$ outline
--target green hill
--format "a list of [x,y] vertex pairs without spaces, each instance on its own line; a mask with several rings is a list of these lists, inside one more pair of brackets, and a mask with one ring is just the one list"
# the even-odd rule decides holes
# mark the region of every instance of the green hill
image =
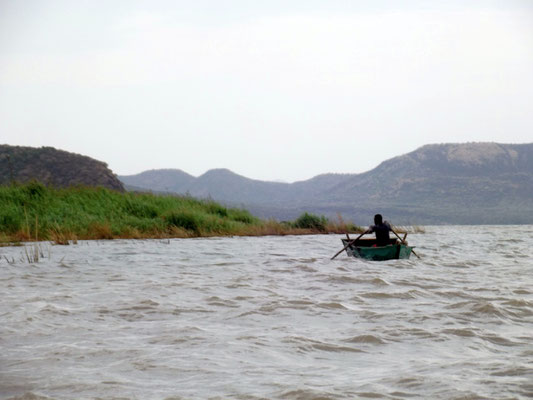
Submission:
[[35,180],[51,186],[64,187],[75,185],[99,186],[121,191],[125,190],[123,185],[105,163],[93,159],[89,157],[60,150],[50,147],[44,147],[40,148],[0,145],[0,184],[8,184],[14,182],[24,183]]

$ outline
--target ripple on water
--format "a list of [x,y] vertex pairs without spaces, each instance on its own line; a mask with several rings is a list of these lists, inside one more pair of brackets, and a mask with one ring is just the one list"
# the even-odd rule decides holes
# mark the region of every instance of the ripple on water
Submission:
[[141,311],[148,311],[157,309],[159,305],[159,303],[150,299],[145,299],[147,300],[143,300],[132,306],[123,308],[123,310],[128,311],[126,310]]
[[474,337],[478,336],[477,335],[474,330],[475,329],[464,328],[462,329],[445,329],[441,332],[449,335],[453,335],[466,338]]
[[319,308],[320,308],[328,310],[347,310],[348,308],[344,305],[340,303],[334,302],[329,302],[327,303],[319,303],[315,305]]
[[518,346],[522,343],[516,342],[514,341],[496,334],[486,333],[488,334],[479,334],[478,337],[492,344],[494,344],[500,346]]
[[520,377],[533,378],[533,371],[531,368],[521,367],[516,367],[504,369],[500,369],[498,366],[498,369],[490,374],[491,376],[510,377]]
[[478,300],[472,301],[464,301],[455,303],[447,306],[448,309],[456,310],[456,315],[465,318],[478,320],[483,319],[487,320],[494,319],[506,321],[516,320],[519,321],[526,317],[531,316],[531,310],[527,309],[505,306],[505,303],[499,303],[494,301]]
[[317,351],[333,352],[338,353],[348,352],[349,353],[360,353],[364,352],[363,350],[355,347],[336,344],[322,341],[305,337],[297,336],[290,336],[283,339],[282,338],[282,342],[286,344],[297,352],[300,353],[305,353]]
[[[21,400],[143,398],[177,399],[202,398],[268,399],[435,398],[533,398],[531,366],[533,359],[533,277],[531,273],[533,236],[524,235],[524,228],[502,227],[483,227],[483,232],[492,232],[492,244],[483,240],[479,228],[439,227],[411,239],[422,259],[381,263],[338,257],[333,263],[329,258],[339,249],[338,236],[297,237],[238,238],[156,241],[108,241],[52,248],[53,257],[32,265],[0,265],[0,280],[3,291],[0,305],[3,375],[8,378],[0,383],[0,397]],[[8,259],[19,256],[20,249],[1,248]],[[506,242],[493,249],[498,237],[523,240]],[[19,387],[9,386],[9,382],[23,382]]]
[[387,343],[387,342],[378,336],[372,335],[358,335],[343,340],[348,343],[374,344],[377,344],[375,345],[383,344]]
[[217,296],[212,296],[205,299],[206,304],[210,306],[222,307],[235,308],[239,308],[239,304],[236,302],[232,300],[228,299],[223,299]]
[[16,396],[7,398],[6,400],[54,400],[50,397],[49,397],[37,395],[31,392],[29,392],[20,396]]
[[319,390],[305,389],[299,389],[297,390],[291,390],[283,392],[278,396],[282,399],[293,400],[328,400],[338,398],[338,396],[333,392],[323,391]]
[[411,290],[406,292],[371,292],[361,293],[360,296],[364,298],[371,299],[400,299],[404,300],[415,299],[422,293],[416,290],[415,290]]

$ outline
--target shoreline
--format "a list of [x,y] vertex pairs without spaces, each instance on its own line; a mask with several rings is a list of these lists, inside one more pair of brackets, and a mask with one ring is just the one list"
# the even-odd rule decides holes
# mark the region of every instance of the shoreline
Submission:
[[205,237],[308,235],[334,233],[342,234],[362,232],[361,228],[350,222],[345,222],[339,214],[337,222],[305,212],[294,221],[283,222],[259,219],[244,209],[227,207],[212,200],[196,199],[189,196],[161,195],[146,193],[119,192],[100,187],[81,187],[57,188],[49,187],[37,182],[6,186],[0,186],[0,202],[3,206],[0,210],[0,245],[4,244],[47,241],[57,244],[66,244],[80,240],[200,238]]
[[339,232],[332,232],[310,231],[302,229],[280,233],[269,233],[253,234],[247,233],[237,234],[186,236],[160,235],[125,236],[101,237],[90,237],[70,238],[63,241],[42,238],[19,240],[4,240],[5,236],[0,243],[0,247],[22,246],[28,244],[49,243],[53,245],[68,245],[77,244],[78,241],[88,241],[86,242],[99,241],[130,240],[148,240],[193,239],[233,238],[260,237],[305,236],[328,235],[334,235],[357,234],[361,231]]

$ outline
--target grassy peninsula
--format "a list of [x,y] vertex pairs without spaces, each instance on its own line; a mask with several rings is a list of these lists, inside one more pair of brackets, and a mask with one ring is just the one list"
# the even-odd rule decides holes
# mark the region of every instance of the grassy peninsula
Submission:
[[289,222],[280,222],[272,220],[262,220],[239,208],[229,208],[210,200],[199,200],[188,196],[158,195],[146,193],[126,193],[99,187],[87,187],[83,186],[64,188],[48,187],[36,182],[0,186],[0,243],[39,240],[49,240],[59,244],[65,244],[71,241],[86,239],[199,237],[216,236],[244,236],[354,232],[358,230],[356,226],[344,223],[340,217],[335,223],[324,218],[305,213],[296,220]]

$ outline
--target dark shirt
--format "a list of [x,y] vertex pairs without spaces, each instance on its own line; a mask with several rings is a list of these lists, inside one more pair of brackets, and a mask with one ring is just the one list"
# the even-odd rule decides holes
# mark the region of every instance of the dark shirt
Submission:
[[392,229],[390,225],[386,220],[383,223],[375,225],[371,225],[367,231],[367,233],[375,233],[377,245],[380,246],[384,246],[389,244],[390,238],[389,233]]

